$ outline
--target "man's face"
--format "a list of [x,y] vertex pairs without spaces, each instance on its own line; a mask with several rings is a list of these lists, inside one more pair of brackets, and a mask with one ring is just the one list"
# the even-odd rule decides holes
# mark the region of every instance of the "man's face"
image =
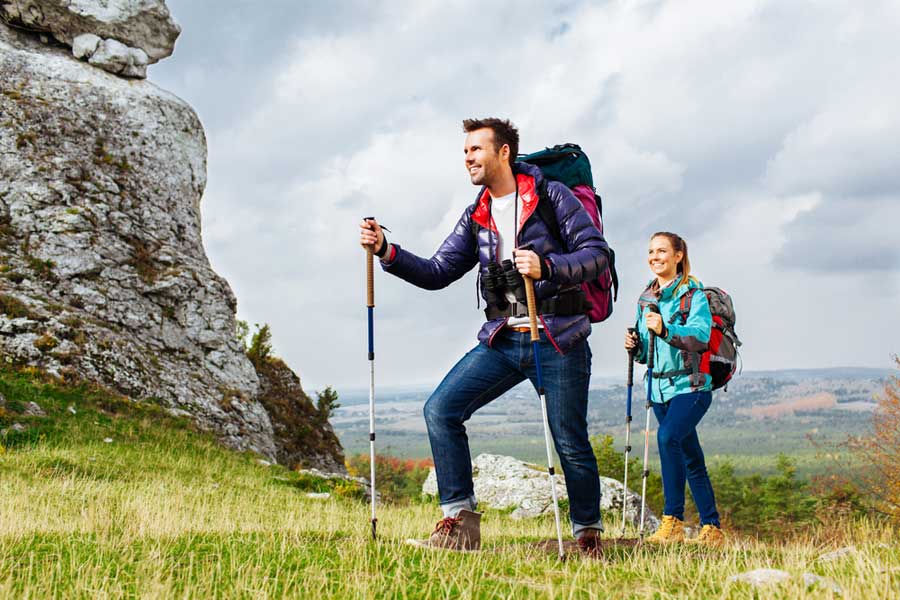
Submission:
[[504,144],[499,150],[495,148],[493,131],[489,127],[468,132],[465,142],[465,165],[473,185],[489,185],[496,180],[502,172],[504,163],[508,163],[509,146]]

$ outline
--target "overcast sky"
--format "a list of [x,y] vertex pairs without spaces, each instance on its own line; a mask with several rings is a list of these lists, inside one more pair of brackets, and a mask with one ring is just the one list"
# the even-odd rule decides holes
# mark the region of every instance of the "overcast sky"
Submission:
[[[238,298],[238,316],[253,323],[271,323],[276,351],[298,372],[308,390],[332,384],[339,390],[367,386],[364,255],[357,243],[359,217],[373,214],[392,229],[391,239],[422,256],[430,256],[477,193],[463,170],[463,117],[504,116],[519,125],[524,152],[566,141],[580,143],[592,159],[595,181],[603,200],[607,239],[616,251],[622,286],[613,318],[593,329],[594,375],[625,375],[622,332],[633,318],[636,298],[651,275],[645,262],[648,235],[657,230],[673,230],[687,238],[694,274],[734,295],[745,369],[848,366],[889,367],[900,348],[900,59],[900,4],[891,1],[815,2],[749,1],[586,1],[570,0],[361,2],[274,0],[167,0],[183,30],[173,56],[150,69],[150,80],[189,101],[205,126],[209,147],[209,182],[202,204],[204,242],[214,269],[228,279]],[[376,377],[380,385],[435,383],[473,344],[484,315],[475,306],[475,271],[442,292],[424,292],[376,269]]]

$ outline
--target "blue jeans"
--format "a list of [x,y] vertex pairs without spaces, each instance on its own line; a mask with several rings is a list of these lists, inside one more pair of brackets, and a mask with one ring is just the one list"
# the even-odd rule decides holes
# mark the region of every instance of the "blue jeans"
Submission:
[[[454,516],[461,509],[475,510],[471,457],[464,423],[479,409],[527,378],[536,386],[536,373],[530,334],[503,329],[495,337],[491,347],[479,344],[465,355],[449,372],[425,404],[424,411],[436,472],[441,504],[445,516]],[[577,536],[587,529],[602,529],[599,504],[601,492],[597,464],[589,441],[586,418],[592,354],[586,341],[580,342],[564,355],[558,353],[542,331],[539,351],[550,429],[566,480],[573,532]]]
[[664,404],[652,403],[659,426],[657,437],[660,456],[665,502],[663,514],[684,520],[685,484],[687,480],[699,513],[701,525],[710,524],[720,526],[713,490],[707,471],[703,452],[700,445],[696,427],[711,405],[711,391],[679,394]]

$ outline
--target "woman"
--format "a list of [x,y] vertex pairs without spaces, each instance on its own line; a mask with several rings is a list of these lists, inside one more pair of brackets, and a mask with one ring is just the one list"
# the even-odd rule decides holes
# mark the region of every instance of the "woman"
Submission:
[[[692,361],[708,348],[712,322],[709,306],[700,282],[691,276],[687,244],[680,236],[669,232],[658,232],[650,238],[648,262],[654,276],[639,299],[636,326],[638,335],[625,333],[625,349],[635,352],[637,362],[646,363],[650,330],[656,334],[653,378],[650,383],[653,410],[659,423],[658,438],[665,502],[661,527],[646,541],[653,543],[664,544],[684,541],[684,520],[685,480],[688,483],[700,516],[701,530],[693,542],[714,546],[724,543],[713,491],[698,438],[696,427],[710,406],[712,382],[708,374],[694,372]],[[693,294],[688,314],[682,314],[682,296]]]

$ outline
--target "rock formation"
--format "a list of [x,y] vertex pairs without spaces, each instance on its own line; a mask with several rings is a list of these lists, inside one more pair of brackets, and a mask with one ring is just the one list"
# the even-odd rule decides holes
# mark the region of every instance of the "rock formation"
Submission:
[[[310,425],[316,454],[305,459],[306,439],[295,425],[314,410],[295,375],[281,362],[267,366],[263,381],[291,381],[290,385],[264,386],[235,335],[236,300],[227,282],[212,271],[201,242],[199,202],[206,183],[206,140],[195,112],[181,100],[145,81],[126,80],[75,58],[66,47],[41,43],[39,35],[0,23],[0,354],[6,361],[39,366],[59,375],[99,382],[137,399],[155,399],[176,413],[189,415],[233,448],[251,450],[284,463],[343,470],[343,460],[337,439],[326,425]],[[84,35],[144,45],[150,58],[167,56],[178,30],[161,0],[0,0],[0,16],[33,26],[38,22],[60,40],[84,39]],[[82,22],[49,19],[65,8],[88,19]],[[142,41],[158,35],[161,27],[170,39],[168,46]],[[123,20],[109,16],[123,7],[133,8],[134,16]],[[270,413],[266,407],[280,404],[272,395],[285,390],[292,395]],[[80,29],[82,23],[104,23],[91,31]]]
[[[475,495],[480,505],[488,506],[498,509],[513,509],[512,518],[528,518],[553,511],[551,489],[548,474],[512,457],[482,454],[473,459],[473,476]],[[601,476],[601,510],[611,512],[618,516],[616,522],[606,522],[607,530],[612,531],[621,526],[621,520],[624,485],[617,480]],[[625,513],[627,522],[635,526],[640,522],[641,497],[629,489],[625,496],[626,508]],[[436,496],[438,492],[435,471],[432,467],[423,485],[423,495]],[[646,530],[652,532],[659,526],[659,519],[648,509],[645,515]],[[560,475],[555,475],[559,499],[565,501],[568,497],[564,478]]]
[[0,17],[12,26],[32,32],[45,32],[61,43],[71,48],[74,55],[110,72],[128,77],[146,78],[146,66],[171,55],[177,38],[181,30],[172,18],[163,0],[0,0]]

